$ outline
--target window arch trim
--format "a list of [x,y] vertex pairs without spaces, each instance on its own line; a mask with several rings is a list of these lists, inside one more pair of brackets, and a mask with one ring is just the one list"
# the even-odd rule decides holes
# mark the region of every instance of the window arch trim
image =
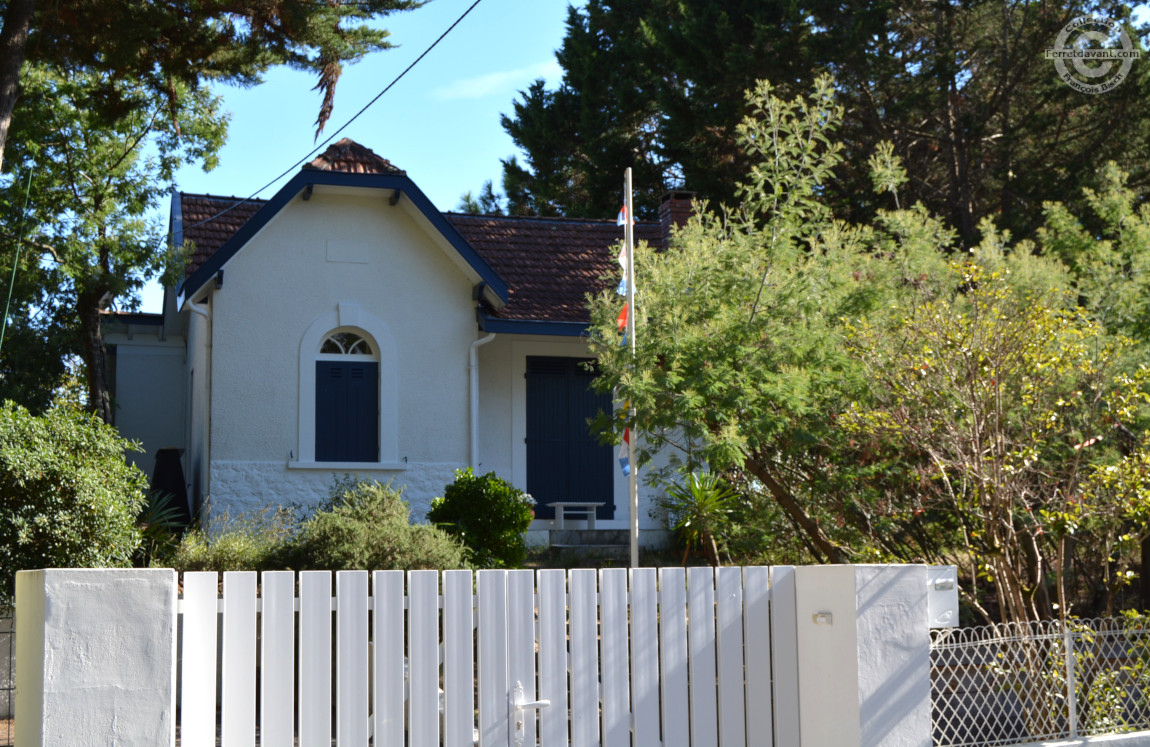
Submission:
[[[334,309],[315,318],[301,337],[299,352],[299,396],[297,447],[298,461],[289,465],[300,469],[314,466],[319,468],[336,466],[336,463],[316,463],[315,456],[316,361],[334,357],[320,352],[322,342],[331,334],[341,331],[354,331],[367,339],[376,352],[370,359],[379,361],[379,456],[381,469],[392,469],[398,461],[397,412],[398,378],[397,363],[398,359],[395,339],[388,325],[382,320],[364,311],[356,304],[340,303]],[[338,359],[345,360],[361,357],[342,355]],[[370,468],[373,463],[362,463],[360,468]]]

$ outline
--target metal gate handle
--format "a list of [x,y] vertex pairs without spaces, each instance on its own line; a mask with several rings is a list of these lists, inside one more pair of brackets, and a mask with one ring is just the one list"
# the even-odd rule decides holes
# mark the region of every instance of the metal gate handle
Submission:
[[516,681],[509,700],[508,722],[509,730],[509,735],[512,739],[514,747],[522,747],[525,736],[524,721],[520,716],[520,712],[527,709],[540,709],[551,705],[550,700],[525,701],[525,693],[521,681]]

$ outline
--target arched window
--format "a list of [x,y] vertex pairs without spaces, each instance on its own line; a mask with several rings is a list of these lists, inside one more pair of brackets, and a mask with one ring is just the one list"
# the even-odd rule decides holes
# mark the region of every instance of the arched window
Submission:
[[[398,460],[397,414],[398,358],[395,339],[387,323],[352,303],[342,302],[313,318],[301,337],[299,351],[299,393],[297,458],[289,462],[289,468],[316,469],[347,463],[350,469],[362,464],[366,469],[403,469],[405,465]],[[345,374],[343,385],[335,383],[340,377],[332,378],[334,368]],[[364,385],[374,382],[374,394],[365,391]],[[373,424],[374,436],[366,434]]]
[[338,329],[324,337],[315,360],[315,461],[320,462],[376,462],[380,460],[379,428],[380,408],[380,364],[377,350],[368,338],[358,330]]

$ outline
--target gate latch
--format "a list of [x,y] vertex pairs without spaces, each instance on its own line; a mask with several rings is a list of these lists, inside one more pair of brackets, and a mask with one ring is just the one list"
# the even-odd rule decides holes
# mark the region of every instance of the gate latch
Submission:
[[525,693],[521,681],[516,681],[509,700],[509,709],[508,714],[509,724],[509,733],[513,740],[514,747],[522,747],[525,736],[524,720],[521,712],[527,709],[540,709],[551,705],[550,700],[525,701]]

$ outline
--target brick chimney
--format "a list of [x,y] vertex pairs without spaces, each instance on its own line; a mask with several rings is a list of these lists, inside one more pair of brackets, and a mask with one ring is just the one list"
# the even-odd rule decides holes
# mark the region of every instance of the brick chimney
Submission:
[[695,197],[695,193],[683,190],[673,190],[663,195],[658,210],[658,214],[661,230],[661,235],[665,246],[669,244],[672,227],[682,227],[692,215],[692,201]]

